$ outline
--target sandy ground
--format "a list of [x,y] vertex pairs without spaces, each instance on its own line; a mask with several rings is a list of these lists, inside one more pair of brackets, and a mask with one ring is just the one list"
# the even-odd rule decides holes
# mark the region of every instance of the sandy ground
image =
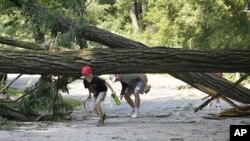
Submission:
[[[108,116],[104,127],[96,127],[98,120],[95,114],[84,110],[82,106],[75,109],[72,115],[72,120],[60,122],[24,122],[20,123],[20,129],[12,131],[0,131],[0,141],[70,141],[68,140],[77,141],[132,141],[216,141],[225,141],[229,140],[229,126],[237,124],[250,124],[249,118],[232,118],[210,119],[202,118],[205,116],[210,116],[219,113],[221,110],[206,107],[201,111],[194,113],[194,109],[204,102],[202,98],[208,95],[194,89],[184,89],[178,90],[179,85],[185,86],[186,84],[172,77],[165,77],[158,75],[149,75],[149,82],[152,86],[151,91],[147,94],[141,95],[141,101],[140,117],[135,119],[127,117],[131,110],[127,103],[123,100],[120,106],[115,105],[111,97],[110,96],[110,91],[102,105],[104,110]],[[63,94],[64,97],[70,97],[83,100],[88,97],[88,92],[83,87],[81,80],[77,80],[69,85],[70,89],[70,94]],[[27,87],[27,83],[31,78],[33,83],[37,80],[39,76],[24,76],[11,87],[23,88]],[[113,86],[118,94],[120,90],[120,84],[116,82]],[[222,101],[220,101],[223,109],[231,107],[226,103]],[[13,76],[9,76],[9,80],[14,78],[14,74]]]

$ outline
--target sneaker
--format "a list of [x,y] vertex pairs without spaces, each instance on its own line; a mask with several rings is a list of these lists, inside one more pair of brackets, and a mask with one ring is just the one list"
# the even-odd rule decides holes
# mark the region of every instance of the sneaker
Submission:
[[105,121],[106,119],[106,114],[104,113],[102,117],[102,120]]
[[132,116],[135,112],[135,109],[133,109],[131,113],[126,116],[131,117],[131,114]]
[[139,116],[139,112],[135,112],[129,117],[133,118],[137,118]]
[[106,118],[106,114],[104,112],[101,120],[100,119],[97,125],[98,126],[104,126],[104,122]]
[[98,125],[97,123],[98,128],[100,126],[104,126],[104,120],[99,120]]

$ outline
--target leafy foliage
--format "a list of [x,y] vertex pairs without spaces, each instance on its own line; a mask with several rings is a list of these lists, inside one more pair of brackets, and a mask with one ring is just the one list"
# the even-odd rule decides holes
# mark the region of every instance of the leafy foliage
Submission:
[[[145,9],[139,18],[142,32],[138,33],[134,33],[128,11],[136,0],[131,0],[129,1],[118,1],[109,7],[113,11],[106,11],[98,14],[101,20],[97,25],[103,28],[130,38],[136,40],[138,40],[152,46],[157,46],[162,45],[170,47],[175,47],[195,49],[205,49],[212,48],[210,49],[223,48],[249,48],[249,25],[250,25],[249,20],[243,9],[245,5],[245,0],[235,1],[227,1],[223,0],[215,1],[198,1],[190,0],[186,1],[176,0],[163,1],[147,0]],[[103,15],[104,19],[99,15]]]
[[[5,30],[1,34],[30,39],[36,35],[38,24],[41,31],[46,35],[48,41],[54,38],[59,45],[71,48],[76,48],[77,44],[80,48],[87,47],[86,41],[81,38],[82,34],[77,32],[80,25],[90,23],[110,31],[144,43],[151,46],[157,46],[162,45],[170,47],[197,49],[238,48],[249,48],[250,18],[243,10],[246,4],[246,0],[232,1],[220,0],[204,1],[186,0],[188,1],[176,0],[157,0],[129,0],[125,1],[121,0],[74,0],[70,1],[66,0],[55,0],[51,1],[45,0],[39,0],[39,2],[51,10],[46,13],[39,13],[39,10],[26,12],[32,17],[28,20],[23,13],[6,0],[2,0],[4,4],[0,7],[7,10],[2,10],[0,18],[1,19],[0,28]],[[129,12],[136,3],[144,7],[139,16],[139,23],[141,32],[135,33],[131,21]],[[60,30],[62,27],[59,21],[55,21],[51,20],[50,16],[54,16],[58,14],[63,14],[79,22],[77,26],[74,26],[69,29]],[[100,46],[97,44],[92,44],[92,46]],[[46,23],[40,22],[45,20]]]
[[4,118],[0,116],[0,132],[1,130],[8,131],[9,131],[17,129],[17,126],[15,122],[11,122]]
[[51,112],[52,110],[56,117],[57,116],[61,117],[65,114],[71,113],[73,110],[73,106],[63,101],[62,96],[58,93],[58,89],[64,92],[68,92],[67,84],[68,84],[69,79],[68,79],[64,77],[55,81],[52,81],[51,76],[42,76],[41,78],[36,85],[40,86],[36,88],[38,89],[31,88],[33,87],[29,88],[25,91],[26,95],[28,93],[32,93],[27,97],[25,98],[20,102],[19,109],[23,114],[28,115],[35,113],[37,113],[42,110],[42,111],[46,111]]

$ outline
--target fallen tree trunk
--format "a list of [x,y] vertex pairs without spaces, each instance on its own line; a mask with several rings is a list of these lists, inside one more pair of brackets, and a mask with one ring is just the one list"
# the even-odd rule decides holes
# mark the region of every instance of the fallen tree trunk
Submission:
[[39,44],[31,42],[17,40],[9,37],[6,37],[0,36],[0,43],[3,44],[9,45],[11,46],[23,48],[33,50],[39,50],[37,51],[46,50],[53,49],[53,51],[69,51],[69,49],[64,48],[55,46],[51,46],[44,44]]
[[[95,75],[96,74],[125,73],[149,73],[193,72],[250,72],[250,57],[250,50],[240,51],[242,50],[222,51],[206,51],[186,50],[162,48],[146,48],[142,49],[86,49],[79,51],[70,51],[53,53],[49,52],[42,52],[26,50],[13,50],[0,49],[0,70],[6,72],[12,73],[35,74],[43,74],[66,75],[73,76],[80,75],[80,70],[82,66],[87,65],[93,66]],[[187,76],[188,80],[192,79],[185,73],[183,73],[183,77]]]
[[250,104],[250,90],[246,88],[239,85],[238,86],[234,86],[233,83],[227,80],[222,78],[218,78],[214,75],[209,73],[201,73],[203,74],[197,73],[188,72],[184,73],[172,73],[173,76],[177,78],[179,78],[190,85],[208,94],[210,94],[213,96],[217,95],[215,94],[220,94],[224,96],[242,103],[246,104]]
[[1,110],[0,114],[1,116],[11,119],[17,119],[23,121],[28,121],[29,118],[25,116],[18,111],[10,108],[4,105],[5,104],[0,104],[0,112]]
[[8,37],[4,37],[0,36],[0,43],[3,44],[14,46],[17,47],[15,46],[19,47],[33,50],[44,50],[41,46],[35,43],[28,42],[16,40],[13,39]]
[[240,111],[234,108],[227,109],[223,111],[216,116],[221,117],[234,117],[245,116],[249,116],[250,114],[250,106],[246,105],[247,106],[243,106],[239,107],[243,110]]
[[[187,72],[177,73],[173,73],[173,71],[190,71],[191,68],[194,71],[198,71],[202,63],[195,63],[199,60],[196,56],[192,59],[187,59],[188,56],[184,57],[185,59],[176,61],[173,59],[169,60],[170,56],[167,57],[167,60],[162,59],[156,60],[152,63],[145,62],[146,59],[151,61],[153,56],[157,57],[165,50],[169,50],[166,48],[153,48],[151,49],[112,49],[112,53],[110,49],[101,49],[77,51],[51,53],[33,51],[25,50],[21,51],[5,50],[1,50],[0,59],[1,64],[0,69],[6,71],[15,73],[16,72],[30,74],[45,74],[68,75],[73,76],[80,75],[81,66],[86,65],[90,65],[94,66],[94,74],[117,73],[132,73],[136,72],[140,73],[153,72],[157,73],[166,72],[172,72],[171,75],[184,81],[198,89],[206,93],[212,93],[216,94],[219,93],[226,97],[236,100],[241,103],[250,104],[250,90],[240,86],[232,87],[232,83],[224,79],[217,79],[215,75],[200,73]],[[136,58],[137,55],[126,55],[135,50],[144,53],[138,58]],[[203,69],[207,69],[207,71],[213,71],[213,68],[208,69],[208,65],[204,65]],[[204,56],[205,54],[209,55],[209,52],[203,54],[199,53],[197,54]],[[220,67],[214,64],[214,69],[218,69]],[[229,66],[227,70],[231,70],[234,67]],[[169,54],[176,56],[175,51]],[[184,66],[186,58],[186,63],[191,66]],[[184,50],[182,57],[176,57],[181,58],[186,54]],[[192,60],[196,62],[192,64]],[[177,63],[181,61],[181,65]],[[181,55],[181,52],[176,53]],[[119,53],[125,54],[123,56]],[[232,54],[235,54],[235,50]],[[27,54],[24,57],[23,54]],[[221,66],[227,66],[226,64]]]

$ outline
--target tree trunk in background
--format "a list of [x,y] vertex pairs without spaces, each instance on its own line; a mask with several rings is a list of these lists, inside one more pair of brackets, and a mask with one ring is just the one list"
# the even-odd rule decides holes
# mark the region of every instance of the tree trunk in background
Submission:
[[139,32],[140,28],[139,23],[139,2],[138,4],[137,0],[134,0],[134,3],[132,7],[129,12],[130,17],[132,22],[133,28],[134,26],[134,31],[137,32]]
[[44,43],[45,41],[45,34],[41,32],[40,27],[38,27],[39,25],[36,26],[37,32],[35,36],[35,43],[40,44]]
[[143,14],[145,11],[147,7],[147,0],[134,0],[133,5],[129,11],[130,18],[135,32],[139,32],[142,27],[140,27],[145,25],[140,25],[140,22],[142,18]]

